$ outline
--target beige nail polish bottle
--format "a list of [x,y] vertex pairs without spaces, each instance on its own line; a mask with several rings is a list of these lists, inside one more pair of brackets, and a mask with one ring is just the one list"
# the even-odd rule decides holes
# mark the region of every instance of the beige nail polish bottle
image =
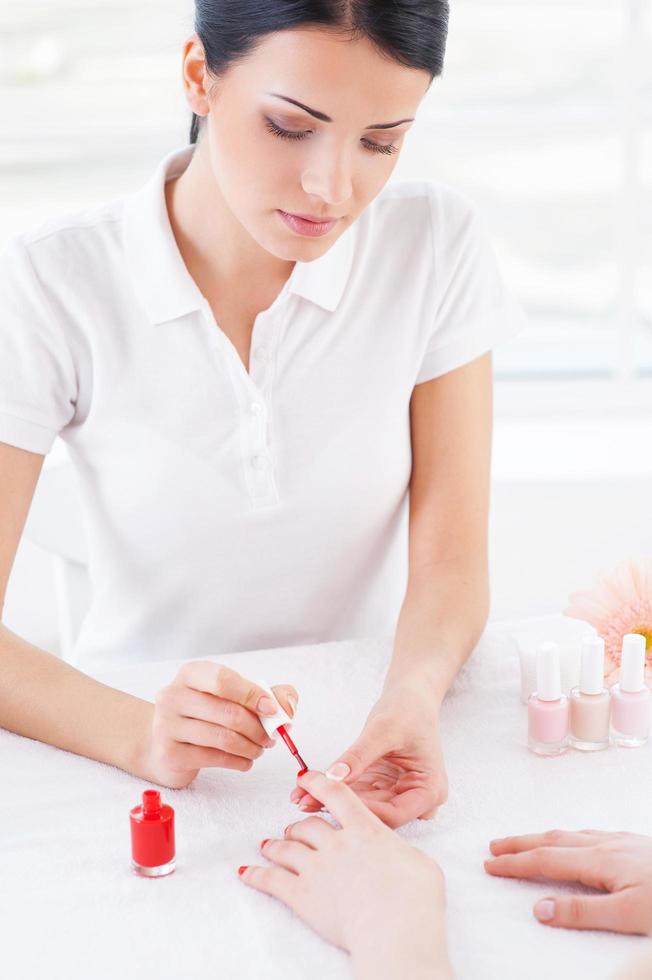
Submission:
[[570,693],[570,743],[574,748],[586,751],[592,751],[606,748],[609,744],[610,693],[604,686],[604,640],[600,636],[589,634],[582,638],[581,651],[581,673],[579,686],[572,689]]

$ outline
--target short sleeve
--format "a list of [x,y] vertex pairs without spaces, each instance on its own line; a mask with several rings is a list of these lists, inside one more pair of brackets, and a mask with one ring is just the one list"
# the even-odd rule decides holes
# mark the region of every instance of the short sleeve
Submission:
[[524,312],[503,281],[484,221],[464,197],[450,190],[432,187],[429,197],[432,224],[435,289],[435,301],[428,342],[416,381],[420,383],[437,377],[469,362],[490,350],[497,344],[520,333],[527,323]]
[[0,257],[0,441],[32,452],[44,454],[49,451],[57,435],[74,416],[77,393],[76,374],[73,359],[60,324],[55,320],[25,244],[18,238],[12,241]]

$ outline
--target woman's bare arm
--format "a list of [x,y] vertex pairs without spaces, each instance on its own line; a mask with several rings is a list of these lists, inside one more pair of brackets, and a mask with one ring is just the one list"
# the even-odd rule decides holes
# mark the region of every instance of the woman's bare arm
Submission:
[[[141,756],[151,725],[153,705],[97,682],[55,656],[33,645],[10,630],[0,622],[0,726],[19,734],[138,773],[141,767]],[[45,457],[0,442],[0,620],[3,612],[8,581]]]

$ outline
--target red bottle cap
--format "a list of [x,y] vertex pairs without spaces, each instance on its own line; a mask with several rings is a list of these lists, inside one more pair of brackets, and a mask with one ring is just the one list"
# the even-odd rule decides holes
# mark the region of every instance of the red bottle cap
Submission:
[[161,802],[160,793],[155,790],[144,790],[142,798],[142,804],[131,809],[130,814],[132,857],[135,864],[148,868],[162,867],[175,858],[174,811],[172,807]]

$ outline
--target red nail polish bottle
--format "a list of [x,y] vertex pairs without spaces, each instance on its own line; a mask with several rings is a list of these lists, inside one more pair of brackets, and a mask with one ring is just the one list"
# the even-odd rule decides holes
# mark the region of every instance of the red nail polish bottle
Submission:
[[161,803],[160,793],[155,790],[145,790],[142,797],[142,804],[131,809],[130,816],[132,851],[132,867],[135,873],[147,877],[157,877],[169,874],[175,870],[174,810],[171,806]]

